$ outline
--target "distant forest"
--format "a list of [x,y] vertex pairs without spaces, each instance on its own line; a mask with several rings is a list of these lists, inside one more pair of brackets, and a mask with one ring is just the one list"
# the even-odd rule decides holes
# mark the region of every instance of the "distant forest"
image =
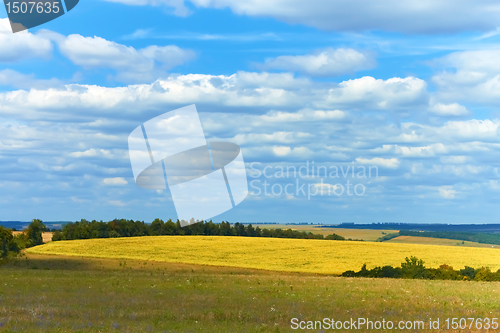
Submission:
[[217,236],[237,236],[309,239],[345,240],[345,238],[334,233],[330,235],[324,236],[320,234],[289,229],[273,229],[254,227],[250,224],[246,225],[237,222],[233,226],[229,222],[215,223],[211,221],[205,222],[200,222],[182,227],[179,221],[173,222],[171,219],[165,222],[160,219],[155,219],[150,225],[141,221],[137,221],[122,219],[116,219],[108,222],[96,221],[89,221],[82,219],[80,222],[68,223],[63,226],[62,230],[54,230],[52,241],[65,240],[99,238],[128,237],[145,236],[174,235],[194,235]]
[[338,228],[361,229],[384,230],[402,230],[425,231],[463,232],[486,233],[500,233],[500,224],[457,224],[435,223],[403,223],[389,222],[365,224],[357,224],[349,222],[345,222],[337,225],[322,225],[321,228]]

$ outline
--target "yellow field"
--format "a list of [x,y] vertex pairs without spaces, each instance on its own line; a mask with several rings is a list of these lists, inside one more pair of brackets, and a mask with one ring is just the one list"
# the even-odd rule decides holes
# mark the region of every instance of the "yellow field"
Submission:
[[465,266],[479,267],[484,266],[496,270],[500,268],[500,250],[496,249],[408,244],[338,241],[264,238],[203,236],[157,236],[153,237],[143,237],[58,241],[27,249],[28,253],[43,254],[54,254],[89,257],[133,259],[237,267],[283,271],[334,274],[339,274],[347,270],[359,270],[364,262],[369,268],[385,265],[399,266],[405,257],[414,255],[424,260],[427,267],[436,267],[445,263],[459,269]]
[[475,242],[465,241],[458,240],[450,239],[433,238],[429,237],[405,236],[400,236],[387,241],[385,242],[392,243],[405,243],[418,244],[441,245],[454,246],[471,247],[494,248],[500,248],[500,245],[488,244],[484,244]]
[[384,236],[383,231],[386,234],[399,232],[396,230],[385,230],[363,229],[332,228],[321,227],[321,225],[296,225],[274,224],[270,224],[268,225],[255,225],[254,227],[258,226],[261,228],[274,229],[279,228],[284,230],[289,229],[308,232],[312,232],[314,234],[321,234],[325,236],[334,233],[339,235],[347,239],[359,239],[369,241],[373,241],[383,236]]

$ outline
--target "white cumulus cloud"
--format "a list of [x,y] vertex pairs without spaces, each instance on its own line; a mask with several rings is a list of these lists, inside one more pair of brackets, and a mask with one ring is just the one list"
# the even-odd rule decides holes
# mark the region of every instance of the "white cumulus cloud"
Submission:
[[398,159],[396,158],[391,158],[389,159],[377,157],[369,159],[370,158],[363,158],[359,157],[361,158],[356,158],[356,162],[363,164],[367,164],[372,165],[385,167],[390,168],[396,168],[398,167],[400,163]]
[[0,19],[0,62],[12,63],[31,58],[48,58],[52,55],[53,47],[52,43],[48,39],[44,38],[39,35],[35,35],[26,31],[20,32],[15,34],[11,32],[10,24],[8,19]]
[[302,73],[307,75],[320,77],[337,76],[375,67],[375,62],[371,57],[353,49],[343,48],[335,49],[329,48],[317,51],[312,54],[291,56],[287,55],[265,60],[267,61],[261,66],[265,69],[276,69]]
[[435,114],[442,116],[464,116],[469,114],[467,108],[457,103],[446,104],[440,103],[438,103],[432,106],[431,105],[430,111]]
[[129,183],[122,177],[117,177],[113,178],[107,178],[103,179],[103,183],[104,185],[113,186],[119,186],[126,185]]
[[174,45],[162,46],[153,45],[142,49],[137,49],[98,37],[86,37],[74,34],[64,38],[57,39],[61,53],[77,65],[81,66],[86,69],[97,68],[108,68],[115,69],[118,73],[117,78],[123,81],[148,80],[152,80],[159,70],[167,70],[192,60],[196,56],[193,51],[182,49]]

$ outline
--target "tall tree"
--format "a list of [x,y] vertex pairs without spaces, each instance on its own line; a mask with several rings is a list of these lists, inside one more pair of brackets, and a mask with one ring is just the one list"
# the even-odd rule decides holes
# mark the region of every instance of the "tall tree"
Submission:
[[28,247],[30,246],[34,246],[43,244],[42,232],[47,231],[48,231],[47,227],[43,224],[42,220],[37,219],[33,219],[32,221],[25,232],[28,239]]

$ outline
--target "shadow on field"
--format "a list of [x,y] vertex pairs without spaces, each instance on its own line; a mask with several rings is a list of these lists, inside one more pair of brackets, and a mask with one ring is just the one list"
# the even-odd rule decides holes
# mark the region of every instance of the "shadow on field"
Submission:
[[26,269],[55,270],[88,270],[96,267],[96,263],[91,260],[83,258],[62,257],[56,256],[28,255],[24,255],[24,256],[16,258],[10,260],[0,267],[13,268]]
[[0,266],[0,272],[4,268],[26,270],[55,270],[78,271],[101,271],[105,270],[122,271],[139,271],[166,272],[178,274],[184,274],[229,275],[261,275],[284,276],[320,276],[324,274],[289,272],[281,272],[237,267],[215,266],[179,263],[125,259],[107,258],[95,258],[53,255],[23,254],[23,256],[13,259],[1,265]]

